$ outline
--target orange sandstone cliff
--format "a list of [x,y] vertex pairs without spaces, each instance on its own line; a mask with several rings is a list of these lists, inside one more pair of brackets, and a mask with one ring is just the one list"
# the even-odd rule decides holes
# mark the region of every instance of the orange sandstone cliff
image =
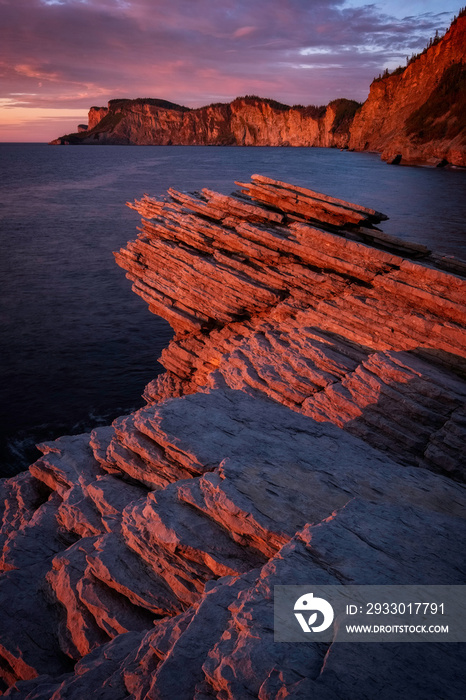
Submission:
[[456,699],[464,695],[464,644],[340,644],[337,625],[331,643],[276,644],[273,632],[274,585],[422,584],[464,584],[466,493],[464,484],[466,319],[466,264],[381,233],[377,225],[386,218],[377,211],[256,175],[232,197],[205,189],[193,195],[171,190],[163,200],[145,196],[131,206],[143,217],[142,231],[115,256],[152,312],[168,319],[176,334],[160,360],[167,371],[147,386],[145,407],[89,434],[64,437],[39,446],[44,455],[23,474],[0,481],[0,674],[7,699],[28,700],[99,698],[103,700],[211,700],[216,699],[367,700],[399,697]]
[[222,145],[253,146],[306,146],[350,148],[359,151],[367,150],[381,152],[384,159],[393,162],[436,165],[449,163],[458,166],[466,166],[466,67],[465,58],[466,36],[466,15],[463,11],[443,38],[432,45],[406,67],[372,83],[368,99],[361,108],[357,102],[344,99],[335,100],[326,107],[290,107],[272,100],[250,97],[238,98],[227,104],[214,104],[197,109],[191,109],[159,99],[118,99],[110,101],[107,107],[92,107],[89,112],[88,131],[59,137],[52,144]]
[[53,143],[165,145],[226,145],[249,146],[330,146],[346,147],[349,136],[348,127],[355,112],[360,105],[354,101],[342,99],[333,101],[326,107],[289,107],[275,101],[253,97],[244,97],[227,104],[214,104],[197,109],[191,109],[162,100],[155,99],[115,100],[109,101],[108,108],[94,107],[89,111],[88,132],[64,136]]
[[466,167],[466,13],[455,21],[442,39],[430,47],[400,73],[396,71],[393,75],[374,81],[371,86],[369,97],[355,117],[351,127],[350,147],[356,150],[370,150],[380,152],[384,160],[406,163],[428,163],[437,164],[442,161]]

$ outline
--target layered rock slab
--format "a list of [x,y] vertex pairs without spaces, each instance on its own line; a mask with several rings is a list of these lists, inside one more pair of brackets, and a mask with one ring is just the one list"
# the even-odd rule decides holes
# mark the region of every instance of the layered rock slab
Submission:
[[[25,474],[2,482],[2,599],[1,666],[9,696],[20,698],[81,698],[92,689],[101,697],[170,698],[387,697],[407,689],[416,698],[461,696],[461,679],[457,671],[463,660],[456,646],[372,645],[276,645],[272,636],[272,589],[276,583],[463,583],[464,486],[451,479],[462,479],[461,447],[465,430],[463,362],[465,357],[464,266],[457,260],[446,261],[422,247],[385,236],[377,227],[385,216],[376,211],[256,175],[250,184],[239,183],[243,191],[228,198],[208,190],[192,195],[171,190],[165,201],[146,197],[133,206],[145,217],[140,236],[116,257],[152,310],[171,320],[177,334],[162,358],[168,371],[145,389],[148,406],[88,435],[68,437],[41,446],[44,456]],[[369,657],[377,667],[393,668],[397,679],[367,671]]]
[[[319,421],[331,421],[407,462],[465,480],[465,471],[456,446],[466,436],[461,416],[465,406],[466,336],[466,266],[460,260],[442,258],[423,246],[385,235],[377,226],[387,217],[376,210],[256,174],[249,183],[238,183],[242,191],[229,197],[205,189],[193,195],[170,190],[164,201],[147,196],[131,205],[144,217],[140,236],[115,255],[133,283],[133,290],[147,301],[151,310],[169,320],[177,333],[160,359],[168,372],[147,387],[145,395],[148,402],[225,385],[254,394],[262,393]],[[124,439],[113,443],[115,451],[123,449]]]
[[[41,569],[25,566],[14,572],[17,578],[32,583],[28,604],[32,614],[41,597],[60,596],[66,614],[55,628],[48,619],[49,632],[63,655],[80,660],[75,673],[58,676],[48,660],[55,650],[42,635],[43,659],[38,659],[26,644],[21,656],[31,669],[27,677],[16,664],[16,674],[22,679],[38,674],[38,679],[19,684],[7,694],[16,698],[76,697],[97,681],[103,697],[273,697],[280,687],[302,698],[312,689],[317,698],[345,692],[345,697],[371,697],[379,682],[372,676],[357,690],[351,691],[358,667],[363,668],[366,652],[310,645],[278,645],[273,642],[272,596],[274,584],[460,583],[464,576],[460,554],[466,531],[464,516],[466,503],[464,487],[440,475],[400,464],[358,439],[327,423],[318,423],[264,397],[251,397],[243,392],[226,389],[191,395],[142,409],[135,423],[158,427],[148,439],[174,447],[183,462],[209,465],[202,474],[174,482],[141,496],[133,479],[129,486],[123,473],[104,476],[105,463],[87,461],[89,478],[93,467],[96,481],[88,480],[92,495],[100,480],[111,481],[115,490],[128,493],[128,504],[105,535],[81,535],[77,542],[56,553],[40,553]],[[401,679],[420,694],[428,680],[407,671],[406,658],[420,668],[429,653],[398,650],[395,662],[391,645],[370,651],[377,663],[398,663]],[[56,472],[64,475],[76,453],[77,437],[52,444]],[[456,693],[460,678],[445,663],[443,647],[438,647],[435,671]],[[19,627],[16,619],[3,633],[3,647],[12,657]],[[58,514],[61,497],[55,490],[46,504]],[[9,589],[8,604],[14,610],[21,588]],[[70,519],[68,537],[77,536],[75,519]],[[56,581],[64,565],[67,580]],[[91,436],[81,436],[78,441],[84,446]],[[40,478],[40,460],[35,469],[35,479]],[[24,537],[29,527],[26,523],[18,537]],[[50,483],[50,465],[43,473]]]

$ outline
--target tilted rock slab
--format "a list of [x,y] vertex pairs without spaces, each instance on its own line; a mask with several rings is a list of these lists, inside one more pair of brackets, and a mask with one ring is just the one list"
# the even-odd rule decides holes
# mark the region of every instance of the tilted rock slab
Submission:
[[[251,183],[240,183],[242,193],[229,197],[207,190],[191,195],[170,190],[166,202],[147,197],[131,206],[143,216],[143,228],[137,239],[116,254],[117,263],[126,269],[134,290],[148,302],[150,310],[168,320],[177,333],[160,360],[168,372],[146,387],[147,402],[223,385],[257,394],[262,393],[319,421],[330,421],[405,461],[464,479],[464,463],[458,459],[458,442],[466,440],[464,415],[466,355],[466,265],[457,259],[440,257],[423,246],[388,236],[375,226],[387,217],[377,211],[254,174]],[[125,430],[116,429],[119,436],[113,442],[114,460],[125,447]]]
[[87,435],[70,436],[39,446],[44,455],[23,474],[1,482],[0,671],[7,697],[28,700],[94,697],[115,700],[131,698],[229,698],[363,699],[403,697],[455,699],[463,695],[464,650],[460,644],[280,644],[273,642],[273,586],[279,584],[464,584],[465,492],[462,453],[465,427],[464,337],[464,279],[461,261],[443,260],[422,247],[385,236],[376,226],[385,217],[378,212],[256,175],[239,196],[171,192],[164,202],[147,197],[135,206],[145,218],[139,238],[116,256],[151,309],[169,319],[177,333],[161,358],[167,371],[146,388],[147,406]]

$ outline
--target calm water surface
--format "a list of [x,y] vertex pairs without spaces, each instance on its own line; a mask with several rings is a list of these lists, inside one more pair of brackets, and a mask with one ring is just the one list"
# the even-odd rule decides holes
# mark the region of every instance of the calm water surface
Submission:
[[382,163],[376,155],[342,152],[332,149],[185,147],[53,147],[42,144],[0,144],[0,214],[1,248],[0,344],[1,362],[0,403],[0,476],[23,469],[38,456],[33,444],[62,434],[82,432],[141,406],[142,388],[162,369],[156,360],[172,335],[167,323],[151,315],[144,302],[133,294],[122,270],[115,265],[112,253],[136,235],[138,216],[124,205],[145,192],[160,196],[171,186],[184,190],[195,190],[205,186],[229,194],[234,188],[234,180],[245,180],[254,172],[305,186],[378,209],[390,216],[383,230],[466,259],[466,172],[395,167]]

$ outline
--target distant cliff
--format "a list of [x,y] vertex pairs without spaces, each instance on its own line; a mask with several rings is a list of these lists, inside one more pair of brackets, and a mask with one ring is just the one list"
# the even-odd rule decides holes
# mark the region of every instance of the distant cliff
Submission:
[[402,67],[373,81],[368,99],[362,106],[353,100],[337,99],[325,107],[288,106],[275,101],[254,96],[239,97],[230,103],[218,103],[196,109],[192,109],[159,99],[112,99],[106,107],[91,107],[88,119],[88,130],[58,138],[52,144],[177,145],[297,146],[337,147],[380,152],[386,161],[437,165],[446,163],[466,167],[466,12],[462,11],[443,38],[437,38],[418,56],[411,59],[406,67]]
[[395,159],[402,162],[435,164],[443,160],[456,165],[466,166],[466,13],[462,12],[442,39],[432,45],[406,67],[372,83],[368,99],[355,117],[351,128],[350,149],[380,151],[383,159],[391,162]]
[[113,100],[108,103],[108,107],[92,107],[89,113],[87,132],[63,136],[52,143],[59,144],[122,144],[151,145],[222,145],[255,146],[301,146],[346,147],[349,139],[349,126],[360,104],[352,100],[340,99],[333,101],[326,107],[287,106],[275,101],[252,96],[238,98],[230,103],[217,103],[197,109],[191,109],[159,99]]

